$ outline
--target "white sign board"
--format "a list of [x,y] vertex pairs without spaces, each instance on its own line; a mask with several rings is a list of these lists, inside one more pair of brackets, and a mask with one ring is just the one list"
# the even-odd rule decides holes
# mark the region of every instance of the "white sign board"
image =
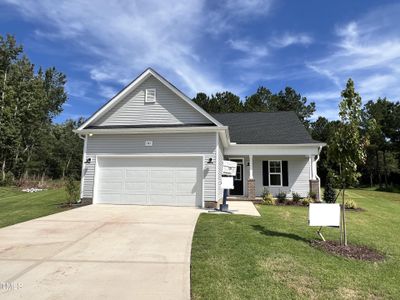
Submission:
[[237,164],[236,162],[224,160],[223,162],[223,166],[222,175],[229,176],[236,176],[236,172]]
[[340,205],[335,203],[334,204],[322,203],[310,203],[309,208],[309,226],[319,226],[340,227]]
[[222,181],[221,186],[222,189],[234,189],[233,178],[234,177],[222,177]]

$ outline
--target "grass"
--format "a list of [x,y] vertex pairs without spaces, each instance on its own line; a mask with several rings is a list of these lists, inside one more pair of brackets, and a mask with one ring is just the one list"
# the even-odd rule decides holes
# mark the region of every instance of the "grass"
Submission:
[[67,208],[60,207],[60,204],[66,201],[66,192],[62,189],[55,189],[32,193],[25,193],[14,187],[0,187],[0,227],[8,226],[14,224],[66,210]]
[[[386,258],[384,262],[374,263],[347,259],[329,254],[310,246],[310,240],[317,239],[316,228],[307,227],[307,208],[290,206],[259,206],[260,218],[247,216],[202,214],[196,227],[192,247],[191,283],[193,299],[400,299],[400,194],[361,190],[350,190],[345,194],[356,201],[358,205],[366,210],[362,212],[347,212],[347,218],[349,243],[369,246],[385,254]],[[326,227],[323,231],[325,237],[330,240],[339,240],[339,230]]]

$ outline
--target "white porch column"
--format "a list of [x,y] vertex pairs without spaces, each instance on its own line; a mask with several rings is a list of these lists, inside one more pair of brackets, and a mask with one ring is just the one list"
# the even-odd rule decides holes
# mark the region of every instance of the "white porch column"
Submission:
[[253,155],[249,155],[249,167],[250,165],[249,174],[249,179],[254,179],[253,174]]

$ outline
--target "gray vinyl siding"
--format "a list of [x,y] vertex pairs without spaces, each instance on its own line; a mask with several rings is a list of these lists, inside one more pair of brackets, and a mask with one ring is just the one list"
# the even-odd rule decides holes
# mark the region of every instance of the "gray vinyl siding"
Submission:
[[[158,80],[154,76],[150,76],[141,84],[122,99],[105,114],[91,125],[98,126],[129,125],[144,125],[167,124],[171,125],[182,124],[200,124],[211,123],[208,119],[196,110]],[[145,90],[149,88],[156,88],[156,103],[145,103]]]
[[223,191],[221,187],[222,179],[223,159],[224,161],[223,149],[223,145],[221,139],[220,139],[218,134],[217,133],[218,149],[218,154],[217,152],[218,160],[218,170],[217,174],[218,178],[217,185],[218,183],[217,190],[218,200],[222,198],[223,196]]
[[[96,160],[96,155],[107,154],[158,154],[199,154],[204,155],[204,201],[215,201],[216,191],[216,164],[206,164],[211,157],[214,163],[216,160],[216,140],[215,133],[171,133],[169,134],[159,134],[111,135],[96,135],[89,137],[87,141],[86,158],[91,158],[91,163],[84,166],[83,198],[92,198],[93,194]],[[153,146],[149,147],[145,147],[145,141],[149,140],[153,141]]]
[[264,188],[262,178],[262,161],[267,160],[287,160],[288,164],[289,186],[285,187],[270,187],[266,186],[270,192],[275,196],[281,191],[288,193],[288,196],[291,197],[291,193],[295,192],[299,193],[302,197],[306,197],[309,192],[309,175],[310,170],[309,159],[304,157],[290,157],[264,156],[254,156],[254,175],[256,182],[256,195],[260,196],[263,192]]
[[[288,197],[291,197],[291,192],[296,192],[304,197],[308,195],[309,191],[309,172],[310,168],[309,159],[301,156],[253,156],[253,175],[255,180],[256,190],[256,196],[261,196],[265,187],[275,196],[281,191],[288,193]],[[288,167],[289,185],[286,187],[275,187],[263,186],[262,162],[265,160],[288,160]],[[239,156],[230,156],[236,158],[244,158],[244,169],[243,173],[244,183],[244,195],[247,196],[247,181],[249,177],[249,156]],[[229,159],[231,157],[225,157],[225,159]]]

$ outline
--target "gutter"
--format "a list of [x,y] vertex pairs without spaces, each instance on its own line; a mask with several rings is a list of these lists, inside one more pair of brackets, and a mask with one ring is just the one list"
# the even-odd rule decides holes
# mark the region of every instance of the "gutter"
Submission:
[[324,146],[319,146],[318,150],[318,154],[316,159],[315,161],[316,167],[316,171],[315,175],[318,180],[319,185],[318,189],[319,187],[319,196],[321,199],[321,181],[319,176],[318,175],[317,168],[317,164],[320,158],[320,152],[322,151],[322,147]]

